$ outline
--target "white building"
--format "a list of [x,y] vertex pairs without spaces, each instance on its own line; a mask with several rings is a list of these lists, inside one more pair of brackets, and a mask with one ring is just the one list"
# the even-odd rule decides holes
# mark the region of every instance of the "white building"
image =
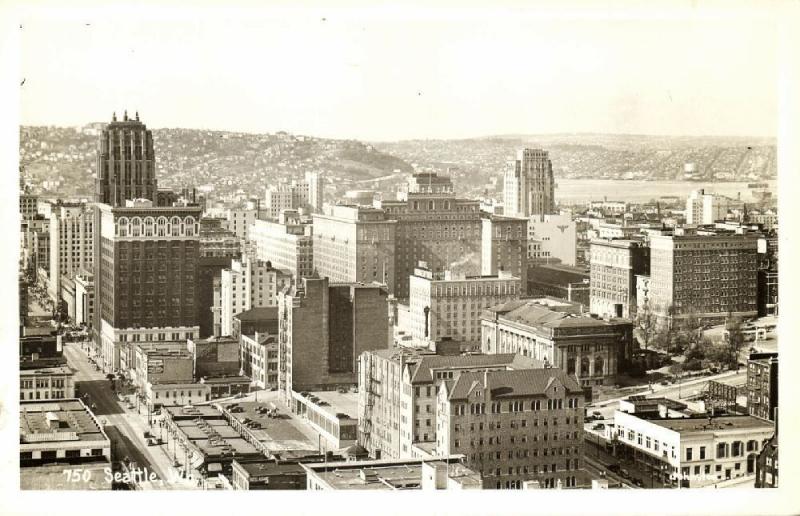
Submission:
[[278,360],[279,345],[277,336],[257,332],[253,335],[241,334],[240,339],[240,361],[244,374],[250,377],[258,388],[265,389],[278,387]]
[[409,303],[411,318],[410,334],[416,342],[429,342],[447,338],[468,343],[479,344],[481,335],[481,311],[486,308],[520,298],[523,289],[520,278],[502,271],[498,275],[480,276],[468,276],[447,271],[443,273],[436,273],[427,268],[423,261],[410,278],[410,294]]
[[743,205],[742,202],[723,196],[711,193],[705,193],[705,189],[699,189],[691,192],[686,202],[686,209],[685,216],[687,224],[712,224],[717,221],[725,219],[730,209],[741,209]]
[[59,204],[52,206],[49,229],[50,233],[50,249],[49,294],[57,303],[61,296],[61,276],[70,277],[80,269],[92,270],[93,260],[93,234],[94,214],[83,204]]
[[255,247],[255,254],[257,259],[270,262],[274,268],[287,271],[297,279],[309,277],[313,274],[313,227],[310,221],[302,219],[294,209],[280,213],[277,222],[262,220],[256,220],[250,228],[249,237]]
[[661,480],[675,483],[683,487],[704,487],[737,477],[754,476],[756,460],[763,442],[772,436],[775,430],[773,423],[751,416],[737,416],[647,419],[616,410],[614,419],[617,442],[627,447],[632,453],[635,460],[654,472]]
[[540,216],[531,216],[528,222],[528,258],[537,258],[537,252],[539,258],[544,261],[557,260],[566,265],[576,266],[577,238],[576,224],[568,214],[547,214]]
[[232,335],[232,322],[235,315],[253,308],[277,305],[277,293],[285,286],[291,284],[291,276],[275,268],[263,261],[246,258],[242,260],[232,260],[230,268],[223,269],[221,273],[221,335]]
[[70,398],[75,398],[74,371],[67,366],[59,366],[57,367],[50,367],[20,370],[20,400],[48,400]]

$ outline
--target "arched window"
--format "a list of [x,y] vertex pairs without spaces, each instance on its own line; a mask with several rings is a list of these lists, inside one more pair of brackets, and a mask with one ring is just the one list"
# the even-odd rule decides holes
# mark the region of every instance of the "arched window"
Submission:
[[153,218],[149,216],[144,218],[144,236],[150,237],[154,236],[155,227],[154,229],[155,222]]
[[195,220],[192,216],[187,216],[184,220],[185,225],[184,234],[186,236],[195,236]]
[[131,220],[131,236],[136,237],[137,237],[141,236],[141,219],[138,217],[133,217]]
[[602,356],[598,356],[595,358],[594,371],[594,375],[600,375],[604,374],[604,361]]
[[568,358],[567,363],[567,373],[570,374],[575,374],[576,360],[573,356],[572,358]]
[[176,216],[171,218],[170,225],[171,225],[170,232],[172,236],[180,236],[181,224],[181,219]]
[[157,227],[156,232],[157,230],[157,235],[162,237],[167,235],[167,227],[168,225],[166,217],[162,216],[158,218],[156,223]]
[[117,222],[117,230],[118,236],[123,237],[127,237],[129,234],[129,220],[125,217],[120,217]]
[[581,376],[589,376],[590,362],[588,357],[583,357],[581,360]]

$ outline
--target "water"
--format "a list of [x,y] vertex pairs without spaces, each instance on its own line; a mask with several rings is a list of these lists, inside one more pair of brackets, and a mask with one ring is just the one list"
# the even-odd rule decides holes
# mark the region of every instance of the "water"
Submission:
[[605,198],[610,201],[644,202],[666,196],[674,196],[685,199],[691,191],[702,188],[708,193],[716,193],[736,199],[740,193],[742,201],[753,202],[752,190],[747,187],[748,183],[765,183],[769,185],[767,189],[777,195],[777,181],[721,182],[714,183],[697,181],[658,181],[579,179],[556,179],[557,187],[555,191],[556,200],[560,202],[576,202],[601,201]]

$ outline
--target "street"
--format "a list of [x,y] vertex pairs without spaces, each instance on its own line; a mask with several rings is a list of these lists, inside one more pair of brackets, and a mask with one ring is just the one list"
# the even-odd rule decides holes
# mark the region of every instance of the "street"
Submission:
[[164,447],[160,446],[147,446],[143,433],[149,429],[144,419],[133,411],[126,411],[121,405],[104,373],[97,371],[89,361],[79,342],[73,342],[64,344],[64,353],[70,366],[76,370],[76,390],[81,397],[85,393],[89,395],[85,401],[101,421],[106,420],[105,430],[112,442],[112,455],[115,461],[127,457],[134,461],[138,468],[145,468],[167,482],[152,484],[157,488],[176,489],[189,488],[182,482],[175,484],[179,474],[173,467]]

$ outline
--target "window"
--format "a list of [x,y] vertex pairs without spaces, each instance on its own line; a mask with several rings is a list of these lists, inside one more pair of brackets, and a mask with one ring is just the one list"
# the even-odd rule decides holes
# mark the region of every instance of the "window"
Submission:
[[701,446],[699,450],[699,458],[700,460],[704,460],[706,457],[706,448],[705,446]]
[[693,459],[693,450],[691,447],[687,447],[686,450],[686,460],[688,461],[692,461]]

